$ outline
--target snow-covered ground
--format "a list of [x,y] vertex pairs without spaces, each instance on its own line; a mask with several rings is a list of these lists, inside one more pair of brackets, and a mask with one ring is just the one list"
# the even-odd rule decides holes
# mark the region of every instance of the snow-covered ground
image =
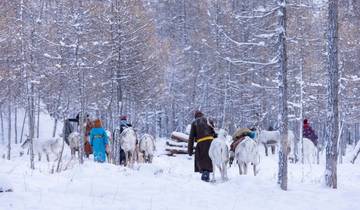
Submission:
[[[289,164],[289,190],[285,192],[279,189],[276,183],[277,167],[277,159],[275,155],[261,158],[259,175],[255,177],[251,174],[239,177],[237,167],[230,168],[228,173],[230,180],[224,183],[218,182],[214,184],[202,182],[199,174],[193,173],[193,161],[182,155],[175,157],[162,156],[165,139],[157,139],[158,153],[151,165],[137,164],[134,170],[109,164],[94,163],[91,159],[86,160],[84,165],[80,165],[75,160],[67,170],[60,173],[50,174],[51,169],[55,163],[36,162],[36,170],[30,170],[28,156],[22,156],[14,155],[13,160],[9,161],[0,159],[0,179],[4,176],[14,192],[0,193],[0,210],[53,210],[76,209],[97,210],[103,209],[110,210],[149,210],[176,209],[183,210],[198,209],[215,210],[239,209],[296,210],[314,210],[318,209],[335,210],[346,210],[359,209],[358,201],[360,194],[360,168],[358,163],[354,165],[346,163],[338,166],[338,190],[325,188],[323,182],[324,164],[308,166]],[[263,152],[263,147],[259,149]]]
[[[262,209],[271,210],[314,210],[318,209],[335,210],[348,210],[359,209],[358,201],[360,194],[360,164],[358,160],[354,166],[345,157],[344,164],[338,165],[338,190],[325,188],[323,183],[324,165],[323,158],[320,165],[304,166],[300,164],[289,164],[289,188],[287,192],[282,191],[276,183],[277,171],[277,158],[276,154],[265,158],[263,146],[259,148],[262,154],[259,174],[255,177],[251,174],[244,176],[238,176],[238,168],[234,166],[228,170],[230,180],[224,183],[220,181],[214,184],[202,182],[199,174],[193,173],[193,159],[188,159],[187,155],[180,155],[176,157],[169,157],[164,154],[165,143],[166,139],[157,139],[157,154],[152,165],[138,164],[133,169],[107,164],[94,163],[91,159],[87,159],[83,165],[79,165],[77,160],[69,163],[70,155],[69,149],[66,145],[63,168],[67,165],[67,169],[60,173],[50,173],[55,166],[55,162],[36,161],[34,171],[29,168],[29,155],[20,156],[20,145],[12,145],[12,153],[10,162],[2,158],[6,151],[5,145],[0,145],[0,188],[6,189],[10,188],[14,191],[0,193],[0,210],[104,210],[150,210],[170,210],[174,209],[185,210],[220,210],[235,209],[258,210]],[[53,122],[45,112],[41,117],[40,137],[48,137],[52,134]],[[218,179],[221,174],[217,173]]]

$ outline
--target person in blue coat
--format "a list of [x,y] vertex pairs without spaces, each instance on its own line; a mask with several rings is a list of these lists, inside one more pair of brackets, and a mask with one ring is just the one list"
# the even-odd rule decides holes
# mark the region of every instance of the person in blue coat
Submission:
[[108,136],[104,128],[102,128],[102,124],[100,119],[96,119],[94,122],[94,128],[91,129],[90,134],[90,142],[91,146],[93,149],[94,161],[99,162],[105,162],[106,160],[106,151],[108,151]]

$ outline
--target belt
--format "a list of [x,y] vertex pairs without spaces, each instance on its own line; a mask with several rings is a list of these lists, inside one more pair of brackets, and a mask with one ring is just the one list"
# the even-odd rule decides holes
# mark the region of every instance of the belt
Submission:
[[202,138],[201,138],[197,140],[197,144],[198,143],[205,141],[211,140],[215,139],[211,136],[207,136]]

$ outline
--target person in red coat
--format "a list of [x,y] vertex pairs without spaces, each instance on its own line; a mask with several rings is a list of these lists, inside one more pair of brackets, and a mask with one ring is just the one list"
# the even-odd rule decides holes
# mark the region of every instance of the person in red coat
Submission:
[[306,119],[304,119],[303,122],[303,137],[310,139],[314,144],[317,148],[318,142],[318,137],[315,133],[315,132],[309,124],[308,120]]

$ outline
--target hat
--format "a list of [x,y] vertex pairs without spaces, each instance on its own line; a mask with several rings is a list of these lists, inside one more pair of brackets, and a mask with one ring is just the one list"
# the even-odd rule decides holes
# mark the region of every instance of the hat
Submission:
[[308,124],[308,120],[306,119],[304,119],[303,122],[304,124]]
[[204,115],[201,111],[197,110],[196,110],[194,115],[196,119],[197,118],[204,116]]
[[97,128],[101,128],[102,127],[102,123],[100,119],[96,119],[94,122],[94,127]]
[[120,120],[127,120],[127,116],[125,115],[121,115],[120,118]]

